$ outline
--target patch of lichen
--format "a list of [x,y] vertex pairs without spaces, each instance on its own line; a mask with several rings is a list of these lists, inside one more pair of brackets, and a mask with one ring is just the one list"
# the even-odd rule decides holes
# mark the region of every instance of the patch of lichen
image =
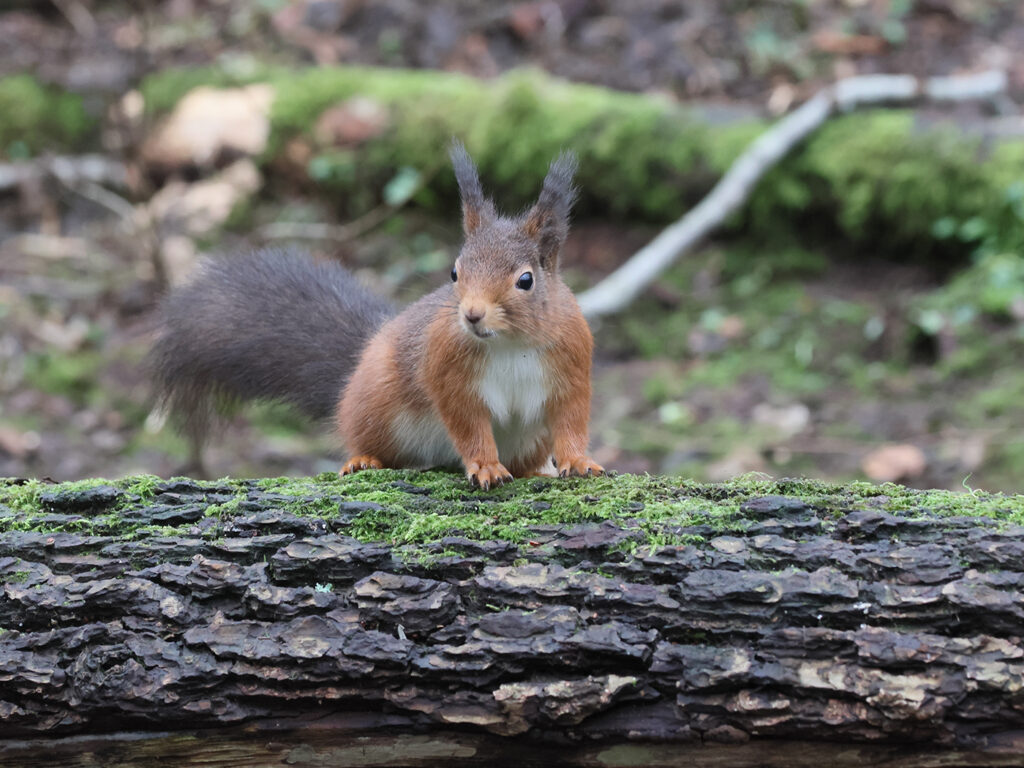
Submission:
[[[278,160],[289,139],[302,138],[314,146],[309,175],[334,200],[347,201],[350,216],[379,203],[382,188],[402,168],[416,169],[426,181],[414,199],[420,206],[449,210],[456,194],[451,174],[440,172],[451,136],[463,138],[478,164],[488,188],[505,207],[514,210],[530,202],[551,158],[566,147],[579,154],[580,213],[662,223],[674,220],[701,197],[767,123],[754,119],[727,125],[711,125],[694,112],[664,98],[559,81],[535,71],[517,71],[487,82],[452,73],[355,67],[324,68],[237,73],[208,68],[163,71],[147,78],[141,87],[151,109],[165,111],[190,88],[200,84],[224,85],[264,80],[276,86],[277,97],[272,110],[272,136],[265,162]],[[911,111],[877,110],[834,119],[767,175],[743,215],[736,217],[732,226],[759,239],[774,233],[838,232],[851,242],[895,258],[938,258],[964,253],[963,244],[936,237],[933,227],[941,218],[980,219],[995,227],[999,201],[1009,184],[1024,172],[1024,142],[1007,142],[987,151],[952,127],[916,127]],[[357,149],[316,147],[311,131],[325,109],[355,95],[379,102],[389,113],[389,128]]]
[[47,86],[29,74],[17,74],[0,78],[0,156],[21,159],[45,151],[68,151],[78,148],[86,137],[95,130],[96,122],[87,112],[80,96]]
[[[826,519],[839,519],[850,510],[867,508],[910,517],[969,516],[991,518],[995,525],[1024,524],[1024,496],[913,490],[895,484],[875,485],[866,483],[832,484],[812,480],[745,477],[719,484],[653,476],[626,475],[573,479],[541,478],[523,479],[490,491],[471,490],[461,474],[451,472],[382,470],[341,478],[331,475],[297,479],[223,480],[198,485],[226,499],[210,505],[206,513],[223,519],[240,513],[239,504],[255,489],[280,496],[293,496],[297,501],[281,505],[294,514],[330,519],[339,517],[339,501],[375,502],[337,522],[339,530],[358,539],[400,545],[425,545],[453,536],[477,540],[503,540],[527,546],[534,532],[549,526],[568,526],[606,521],[637,532],[637,545],[653,546],[699,542],[708,535],[744,530],[752,521],[743,511],[744,501],[779,494],[800,499]],[[0,481],[0,530],[66,530],[89,533],[90,527],[77,520],[69,529],[49,518],[39,499],[42,491],[68,493],[110,484],[125,492],[117,507],[97,516],[96,526],[106,535],[135,538],[145,535],[186,533],[173,527],[118,522],[119,513],[137,506],[159,487],[160,479],[144,476],[110,482],[97,480],[51,485],[35,482]],[[216,525],[203,535],[220,536]]]

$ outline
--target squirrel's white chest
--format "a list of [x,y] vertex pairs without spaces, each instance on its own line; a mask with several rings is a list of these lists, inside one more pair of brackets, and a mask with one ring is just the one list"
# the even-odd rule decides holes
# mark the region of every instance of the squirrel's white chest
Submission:
[[544,407],[550,394],[539,350],[530,348],[497,346],[488,350],[478,387],[479,394],[491,413],[494,423],[506,426],[515,420],[524,425],[535,424],[543,419]]
[[[501,461],[510,463],[517,458],[534,455],[539,442],[548,434],[544,410],[549,391],[540,352],[520,347],[496,347],[488,350],[477,384],[477,391],[491,413],[493,434]],[[438,413],[417,413],[402,410],[391,424],[391,431],[397,454],[405,465],[426,467],[457,464],[460,458]]]

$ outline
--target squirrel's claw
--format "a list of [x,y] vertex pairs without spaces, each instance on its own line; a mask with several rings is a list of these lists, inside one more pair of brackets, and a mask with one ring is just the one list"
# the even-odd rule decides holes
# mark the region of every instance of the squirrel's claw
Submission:
[[496,487],[512,480],[512,475],[499,461],[482,465],[477,462],[472,462],[466,465],[467,477],[472,485],[488,491],[491,487]]
[[359,455],[351,458],[343,465],[339,471],[340,476],[348,475],[360,470],[369,469],[379,469],[383,468],[382,462],[374,457],[367,455]]
[[573,458],[563,460],[557,465],[558,475],[563,478],[573,476],[591,476],[604,474],[604,468],[585,455]]

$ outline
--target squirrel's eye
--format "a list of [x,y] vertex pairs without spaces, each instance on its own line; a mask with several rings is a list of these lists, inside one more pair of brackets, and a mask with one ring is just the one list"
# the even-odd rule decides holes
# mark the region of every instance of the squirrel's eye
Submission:
[[516,283],[516,287],[522,290],[528,290],[533,287],[534,280],[531,272],[524,272],[518,279]]
[[456,269],[455,270],[454,266],[451,272],[451,279],[453,282],[457,282],[458,277]]

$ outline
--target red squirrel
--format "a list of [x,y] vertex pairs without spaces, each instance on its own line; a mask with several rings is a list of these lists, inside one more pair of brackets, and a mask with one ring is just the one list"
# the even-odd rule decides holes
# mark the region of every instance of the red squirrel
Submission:
[[314,261],[292,252],[271,249],[205,263],[193,281],[167,296],[151,360],[159,398],[179,417],[197,452],[221,401],[259,399],[284,401],[317,418],[333,416],[341,439],[351,456],[340,469],[342,476],[363,469],[463,465],[470,483],[483,489],[542,472],[552,461],[559,476],[602,474],[603,468],[587,456],[592,335],[573,295],[559,275],[559,260],[575,195],[575,158],[563,153],[551,165],[537,202],[522,216],[501,216],[483,192],[476,168],[461,143],[453,143],[451,157],[461,195],[465,240],[447,283],[397,314],[387,302],[369,293],[342,266]]

